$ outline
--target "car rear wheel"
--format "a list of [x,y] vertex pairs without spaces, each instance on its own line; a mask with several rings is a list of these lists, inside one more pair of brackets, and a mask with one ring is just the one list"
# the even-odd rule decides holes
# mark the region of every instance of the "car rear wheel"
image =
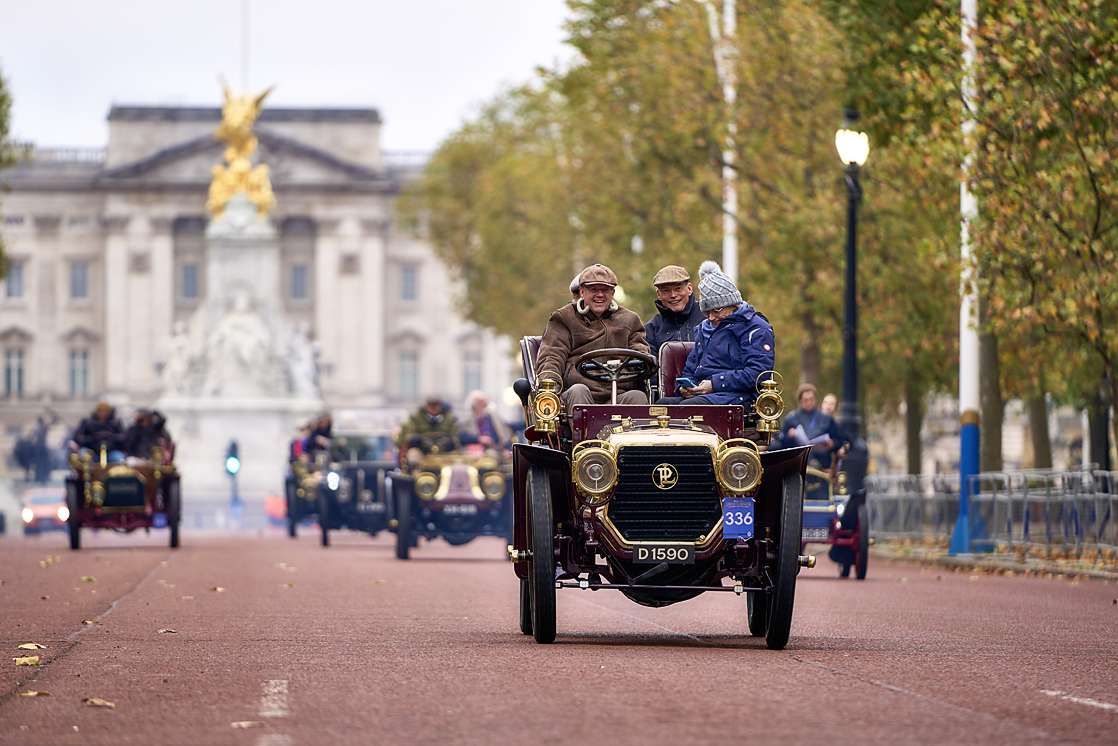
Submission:
[[169,531],[169,548],[178,548],[180,543],[179,530],[181,514],[181,488],[179,480],[175,478],[167,482],[166,505],[166,512]]
[[760,637],[766,635],[770,606],[769,597],[764,591],[752,591],[747,593],[747,618],[750,634],[755,637]]
[[80,534],[81,524],[78,514],[78,487],[76,483],[68,482],[67,485],[66,500],[69,513],[67,524],[69,536],[69,544],[71,550],[79,550],[81,546],[81,538]]
[[530,531],[531,555],[529,562],[529,573],[532,632],[537,643],[544,644],[553,643],[556,633],[556,602],[555,581],[554,530],[549,474],[540,467],[531,466],[528,480],[528,514]]
[[783,649],[788,642],[793,612],[796,580],[799,567],[800,539],[802,528],[803,481],[799,473],[785,475],[782,486],[782,501],[778,540],[777,557],[772,594],[769,600],[770,605],[768,625],[765,635],[767,648],[775,650]]
[[528,635],[532,634],[532,613],[531,596],[529,586],[529,581],[525,579],[519,579],[520,591],[520,629],[523,634]]
[[868,568],[869,546],[869,529],[868,508],[864,503],[858,507],[857,517],[859,538],[857,548],[857,553],[855,559],[855,572],[857,580],[865,580]]
[[321,545],[327,548],[330,544],[330,532],[329,528],[330,516],[330,501],[324,494],[320,494],[318,502],[318,520],[321,531]]
[[[397,522],[396,535],[396,555],[399,560],[408,560],[410,551],[413,544],[412,533],[412,496],[406,484],[400,482],[396,502],[396,518]],[[394,489],[396,489],[396,483],[394,479]]]

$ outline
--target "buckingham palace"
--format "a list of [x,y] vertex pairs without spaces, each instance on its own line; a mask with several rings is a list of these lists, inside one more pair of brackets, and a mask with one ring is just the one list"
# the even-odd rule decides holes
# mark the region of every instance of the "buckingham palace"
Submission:
[[[0,174],[0,210],[8,267],[0,289],[0,350],[3,356],[2,423],[6,440],[49,410],[71,426],[101,397],[125,409],[156,404],[164,390],[173,335],[207,299],[206,194],[214,165],[221,161],[223,146],[213,135],[222,115],[220,108],[113,105],[108,114],[108,143],[103,149],[21,148],[21,161]],[[317,385],[323,404],[345,423],[386,433],[425,396],[436,395],[460,408],[468,392],[481,388],[497,402],[511,379],[509,344],[459,317],[454,304],[461,287],[424,242],[396,224],[393,205],[405,183],[422,168],[422,158],[384,153],[380,145],[380,114],[372,108],[265,108],[257,122],[258,161],[269,166],[276,202],[269,219],[278,239],[280,258],[275,304],[291,327],[305,330],[315,349]]]

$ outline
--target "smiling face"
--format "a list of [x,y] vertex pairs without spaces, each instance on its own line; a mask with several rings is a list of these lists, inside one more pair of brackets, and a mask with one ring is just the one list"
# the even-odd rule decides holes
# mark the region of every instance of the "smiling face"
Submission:
[[711,309],[705,313],[706,317],[711,323],[713,326],[717,327],[721,321],[733,314],[734,311],[737,310],[738,305],[734,305],[716,309]]
[[600,315],[608,309],[614,297],[614,287],[609,285],[596,283],[597,284],[582,285],[579,289],[580,297],[587,307],[596,315]]
[[693,293],[693,287],[690,281],[682,281],[680,282],[667,283],[656,286],[656,298],[668,309],[675,312],[682,311],[686,306]]

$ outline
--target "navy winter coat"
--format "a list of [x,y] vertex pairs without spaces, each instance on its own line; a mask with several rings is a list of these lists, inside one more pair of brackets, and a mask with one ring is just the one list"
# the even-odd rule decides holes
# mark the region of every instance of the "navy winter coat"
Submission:
[[713,392],[704,396],[713,404],[739,404],[747,407],[751,406],[756,396],[756,380],[761,373],[774,368],[775,342],[773,330],[766,318],[747,302],[743,302],[735,312],[715,326],[707,319],[695,329],[694,346],[689,355],[682,373],[698,383],[708,379],[712,382]]
[[658,299],[655,304],[659,312],[645,324],[645,337],[653,355],[658,356],[660,346],[664,343],[670,341],[692,341],[694,328],[705,320],[705,316],[701,311],[693,295],[685,307],[679,313],[666,308]]

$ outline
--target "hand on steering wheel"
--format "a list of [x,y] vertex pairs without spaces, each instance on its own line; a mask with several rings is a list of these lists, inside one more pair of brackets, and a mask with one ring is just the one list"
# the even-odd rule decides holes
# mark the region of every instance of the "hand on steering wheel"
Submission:
[[621,348],[604,348],[606,349],[588,351],[577,358],[574,364],[579,373],[592,380],[606,383],[640,381],[650,379],[658,371],[658,364],[652,355],[631,349]]

